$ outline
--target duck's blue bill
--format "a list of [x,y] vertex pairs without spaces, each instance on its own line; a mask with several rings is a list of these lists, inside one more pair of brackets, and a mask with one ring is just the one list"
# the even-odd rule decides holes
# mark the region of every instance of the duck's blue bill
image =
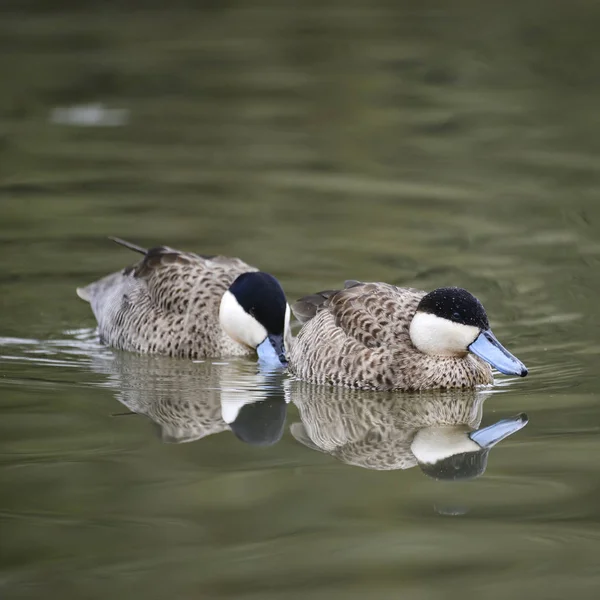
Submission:
[[257,352],[259,360],[263,365],[275,367],[283,367],[287,366],[287,358],[286,358],[284,341],[282,335],[269,334],[257,348]]
[[527,375],[528,371],[524,364],[504,348],[496,338],[490,329],[481,332],[474,342],[468,348],[469,351],[486,361],[500,372],[507,375],[517,375],[523,377]]
[[482,448],[490,448],[496,444],[524,427],[528,422],[528,418],[526,414],[522,413],[514,417],[504,419],[494,424],[479,430],[473,432],[468,436]]

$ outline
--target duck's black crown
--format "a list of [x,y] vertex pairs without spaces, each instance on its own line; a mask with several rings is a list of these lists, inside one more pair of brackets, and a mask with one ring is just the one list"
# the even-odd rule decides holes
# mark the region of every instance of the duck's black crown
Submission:
[[482,450],[456,454],[432,464],[419,464],[421,470],[428,476],[437,480],[456,481],[473,479],[482,475],[486,470],[488,459],[489,449],[480,449]]
[[482,330],[489,329],[489,322],[485,309],[478,299],[465,289],[454,287],[447,287],[434,290],[423,297],[420,302],[417,309],[418,311],[432,314],[436,316],[458,323],[477,327]]

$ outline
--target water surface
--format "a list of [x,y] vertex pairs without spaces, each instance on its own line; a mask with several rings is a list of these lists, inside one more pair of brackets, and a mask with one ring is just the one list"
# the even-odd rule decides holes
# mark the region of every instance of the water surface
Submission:
[[[193,9],[185,2],[127,10],[108,5],[89,10],[60,1],[52,11],[37,1],[5,3],[0,20],[3,90],[0,100],[0,596],[11,599],[152,598],[408,598],[596,598],[599,592],[600,390],[597,381],[600,276],[600,88],[598,72],[600,10],[594,4],[557,2],[542,9],[535,1],[486,3],[336,2],[308,3],[235,1]],[[123,356],[97,344],[90,308],[76,297],[74,289],[135,259],[105,238],[113,234],[143,245],[165,244],[192,251],[236,255],[278,276],[290,299],[339,285],[346,279],[377,280],[429,289],[444,285],[466,286],[484,302],[497,337],[531,369],[526,380],[503,378],[469,414],[471,428],[524,412],[530,420],[526,427],[494,448],[481,478],[451,483],[430,478],[415,464],[383,471],[298,442],[289,427],[320,413],[307,413],[327,392],[286,380],[262,380],[251,361],[187,363]],[[270,445],[245,444],[223,418],[221,399],[235,401],[247,393],[272,402]],[[365,418],[385,420],[387,413],[364,396]],[[319,440],[337,442],[349,433],[343,425]],[[280,441],[276,425],[286,416]]]

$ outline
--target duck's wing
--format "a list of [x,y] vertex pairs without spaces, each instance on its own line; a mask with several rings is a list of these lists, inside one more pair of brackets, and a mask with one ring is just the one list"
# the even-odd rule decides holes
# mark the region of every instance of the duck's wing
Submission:
[[378,347],[396,341],[399,334],[406,328],[418,303],[424,292],[410,288],[401,288],[383,283],[365,283],[354,280],[345,281],[345,287],[341,290],[329,290],[301,298],[292,307],[295,315],[301,322],[306,323],[322,312],[327,314],[320,317],[321,327],[341,329],[345,335],[370,348]]
[[153,305],[168,313],[186,314],[190,303],[202,296],[213,296],[220,301],[222,295],[235,279],[239,275],[245,272],[258,270],[239,259],[220,256],[206,256],[179,251],[165,246],[149,249],[143,259],[138,263],[123,270],[123,276],[131,278],[145,287]]
[[166,246],[158,246],[147,250],[136,245],[117,238],[109,238],[130,249],[143,254],[143,258],[138,262],[82,288],[77,289],[78,296],[92,304],[117,288],[123,288],[123,294],[130,292],[138,292],[147,294],[154,305],[167,312],[186,312],[189,297],[187,293],[196,285],[202,284],[205,289],[217,291],[221,288],[224,292],[237,276],[245,272],[258,270],[239,259],[221,256],[202,255],[180,251]]

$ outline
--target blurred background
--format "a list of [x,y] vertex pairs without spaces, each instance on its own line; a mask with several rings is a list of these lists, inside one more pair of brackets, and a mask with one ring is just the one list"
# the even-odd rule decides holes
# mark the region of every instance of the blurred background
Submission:
[[[448,599],[480,594],[483,598],[596,598],[600,590],[599,431],[598,337],[600,278],[600,4],[588,0],[554,1],[264,0],[97,2],[2,0],[0,14],[0,595],[3,599],[156,598],[365,598]],[[466,287],[484,302],[497,337],[531,369],[525,381],[504,381],[485,403],[484,424],[524,410],[529,426],[491,451],[487,473],[474,481],[452,484],[430,480],[419,470],[375,471],[351,466],[297,444],[287,429],[281,442],[269,448],[253,448],[226,432],[188,444],[166,444],[143,416],[119,417],[123,376],[106,367],[114,355],[96,343],[92,311],[74,295],[75,288],[130,263],[136,257],[105,239],[112,234],[146,246],[165,244],[190,251],[237,256],[278,276],[290,300],[352,279],[377,280],[429,289],[447,284]],[[206,373],[199,378],[211,387],[222,385]],[[287,423],[299,418],[291,405]],[[160,373],[159,381],[181,381]]]

